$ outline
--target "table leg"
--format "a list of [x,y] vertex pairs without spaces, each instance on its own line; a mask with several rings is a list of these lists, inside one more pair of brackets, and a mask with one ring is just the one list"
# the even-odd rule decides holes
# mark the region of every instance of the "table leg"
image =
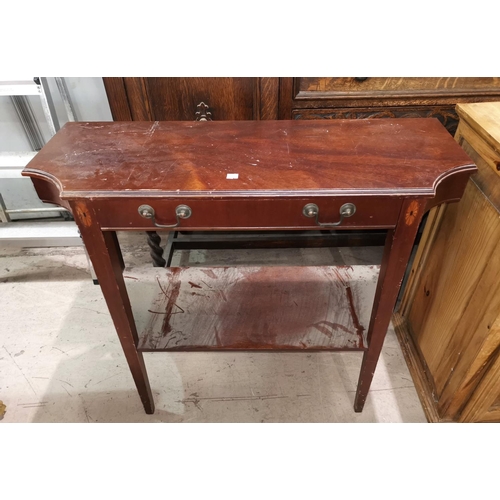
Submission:
[[167,262],[163,257],[163,250],[161,247],[161,238],[156,231],[146,231],[147,237],[147,241],[150,248],[150,254],[153,261],[153,267],[165,267]]
[[115,231],[101,231],[97,224],[92,223],[93,214],[83,202],[76,202],[73,212],[92,263],[120,341],[127,361],[146,413],[154,414],[154,402],[142,353],[137,351],[138,336],[123,276],[124,263]]
[[425,205],[425,201],[413,200],[406,200],[403,204],[396,228],[388,231],[369,327],[367,335],[368,347],[364,354],[358,384],[354,407],[355,412],[362,412],[383,344],[393,310],[411,253],[420,222],[422,218]]

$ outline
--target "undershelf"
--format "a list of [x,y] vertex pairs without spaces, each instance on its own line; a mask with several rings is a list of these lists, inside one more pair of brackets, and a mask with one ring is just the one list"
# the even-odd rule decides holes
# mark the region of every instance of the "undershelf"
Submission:
[[366,349],[366,331],[370,315],[379,270],[379,266],[298,266],[294,267],[281,267],[157,268],[134,275],[129,273],[125,276],[139,333],[139,351],[234,350],[322,350],[329,351]]

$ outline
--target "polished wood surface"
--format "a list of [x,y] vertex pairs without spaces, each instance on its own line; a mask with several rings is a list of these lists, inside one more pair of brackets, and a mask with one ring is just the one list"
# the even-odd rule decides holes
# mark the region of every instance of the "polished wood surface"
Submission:
[[459,204],[441,206],[429,214],[429,221],[422,237],[422,242],[411,271],[411,277],[401,305],[398,331],[403,343],[407,345],[414,360],[412,374],[419,382],[421,397],[433,406],[428,415],[439,421],[500,421],[500,415],[494,401],[500,397],[498,372],[500,340],[500,235],[500,178],[496,169],[500,156],[497,142],[500,137],[498,125],[491,117],[500,116],[500,103],[460,105],[457,110],[461,118],[456,139],[478,167],[478,172],[471,177]]
[[[420,221],[428,207],[461,197],[468,178],[477,168],[436,119],[403,119],[399,120],[309,121],[153,122],[71,123],[64,126],[23,171],[23,175],[30,176],[41,199],[70,207],[87,248],[145,410],[152,414],[154,404],[139,344],[147,337],[138,335],[122,273],[124,266],[117,242],[115,230],[168,231],[172,228],[155,228],[151,219],[142,218],[137,209],[142,203],[154,206],[158,224],[173,224],[176,205],[188,202],[193,212],[189,219],[181,219],[180,231],[311,230],[326,229],[302,213],[306,202],[319,206],[318,223],[338,223],[341,204],[355,203],[357,211],[335,228],[346,230],[388,228],[384,253],[368,330],[356,313],[360,292],[343,269],[329,268],[325,287],[317,284],[321,271],[307,268],[295,270],[261,269],[245,277],[246,284],[234,279],[221,288],[248,303],[240,307],[245,321],[232,321],[221,292],[215,315],[208,296],[198,303],[205,314],[184,316],[188,328],[182,328],[182,338],[172,339],[174,309],[184,309],[174,295],[182,289],[182,281],[167,283],[159,309],[151,309],[151,314],[163,317],[160,338],[164,333],[168,345],[155,344],[167,349],[177,342],[184,348],[222,348],[364,350],[354,408],[358,412],[363,409]],[[186,300],[211,289],[188,279],[183,289]],[[262,308],[262,320],[274,310],[279,328],[258,326],[257,318]],[[306,320],[316,327],[292,334],[290,322],[300,326]],[[283,310],[276,300],[286,303],[291,296],[300,311]],[[212,332],[215,343],[200,339],[206,331]],[[237,174],[238,179],[227,179],[229,174]],[[333,334],[339,330],[347,336]]]
[[[60,184],[61,198],[77,198],[85,194],[94,196],[159,195],[179,196],[193,194],[211,197],[230,194],[255,196],[273,193],[293,193],[294,197],[314,190],[326,195],[358,194],[434,195],[439,182],[455,172],[475,170],[469,159],[435,119],[401,119],[397,120],[345,120],[328,123],[321,121],[253,121],[192,123],[188,122],[117,122],[67,123],[28,165],[24,173],[51,179]],[[227,179],[228,174],[237,174],[239,179]]]
[[[320,222],[335,222],[339,220],[340,207],[344,204],[355,201],[356,213],[342,222],[341,228],[373,229],[393,227],[396,223],[403,198],[399,195],[386,198],[379,196],[340,196],[335,198],[312,194],[306,197],[279,196],[279,198],[267,196],[259,196],[257,204],[254,198],[235,199],[236,195],[216,197],[210,194],[197,197],[179,197],[176,192],[167,198],[140,196],[124,199],[96,199],[94,205],[99,217],[101,227],[105,229],[140,230],[154,229],[151,220],[143,218],[138,212],[138,206],[148,204],[154,208],[158,223],[171,224],[176,222],[175,209],[180,203],[188,205],[192,210],[192,216],[181,221],[178,229],[186,231],[212,230],[216,231],[229,230],[270,230],[274,229],[289,230],[295,229],[306,230],[319,230],[314,218],[306,217],[303,213],[304,206],[312,201],[312,196],[321,196],[320,200],[315,198],[315,202],[319,208]],[[377,211],[372,210],[374,205],[378,206]],[[244,191],[243,196],[249,196]]]

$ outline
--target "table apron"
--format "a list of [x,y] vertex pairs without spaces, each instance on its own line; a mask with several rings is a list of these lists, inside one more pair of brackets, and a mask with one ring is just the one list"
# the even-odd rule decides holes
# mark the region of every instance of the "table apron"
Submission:
[[[315,197],[309,197],[232,199],[210,198],[139,198],[104,200],[93,200],[89,203],[92,207],[98,223],[103,230],[161,230],[149,219],[142,217],[138,211],[140,205],[149,205],[154,209],[156,222],[162,225],[172,225],[176,223],[175,209],[178,205],[188,205],[192,212],[190,218],[182,219],[176,229],[185,231],[216,230],[274,230],[365,229],[390,228],[396,225],[404,197]],[[317,204],[319,211],[318,222],[323,223],[337,223],[340,218],[340,207],[346,203],[353,203],[356,207],[356,212],[351,217],[345,218],[339,226],[319,226],[314,218],[306,217],[303,213],[304,206],[311,203]]]

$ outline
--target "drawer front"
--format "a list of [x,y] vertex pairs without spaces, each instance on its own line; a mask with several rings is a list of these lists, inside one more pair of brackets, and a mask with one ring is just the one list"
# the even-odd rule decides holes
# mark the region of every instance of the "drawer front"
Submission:
[[500,93],[500,78],[460,77],[427,78],[423,77],[415,78],[403,78],[351,77],[337,78],[333,77],[301,77],[295,79],[295,99],[302,99],[333,98],[351,96],[356,97],[366,94],[374,96],[381,95],[402,95],[455,94],[482,93]]
[[330,229],[390,227],[396,225],[402,201],[402,197],[339,197],[331,198],[318,196],[299,198],[270,198],[240,199],[216,198],[212,199],[188,198],[167,199],[157,198],[142,198],[123,200],[95,200],[93,203],[101,228],[154,230],[158,229],[151,218],[145,218],[139,214],[138,208],[143,205],[150,206],[154,211],[155,221],[162,225],[173,225],[177,223],[176,208],[180,205],[187,205],[191,210],[190,218],[179,218],[180,223],[175,229],[184,230],[194,230],[269,229],[320,229],[315,217],[306,217],[303,212],[305,205],[313,203],[318,207],[318,221],[322,223],[334,223],[340,220],[340,208],[347,203],[352,203],[357,207],[354,215],[344,218],[340,226],[332,226]]

